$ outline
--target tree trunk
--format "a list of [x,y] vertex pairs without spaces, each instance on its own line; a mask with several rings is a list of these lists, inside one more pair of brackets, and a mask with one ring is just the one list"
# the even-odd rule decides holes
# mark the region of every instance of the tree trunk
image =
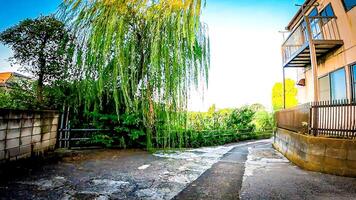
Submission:
[[147,91],[147,98],[149,105],[147,119],[147,147],[149,151],[152,147],[152,138],[154,133],[155,119],[154,104],[151,90],[150,85],[148,82]]
[[38,103],[42,106],[43,100],[43,95],[44,77],[45,73],[44,72],[46,65],[46,61],[44,53],[45,52],[46,44],[49,36],[45,35],[41,45],[41,51],[39,57],[39,71],[38,75],[37,92],[37,99]]
[[[147,74],[147,89],[146,96],[148,103],[148,109],[146,112],[146,130],[147,144],[147,148],[149,151],[152,147],[152,138],[154,134],[155,120],[154,104],[153,99],[153,92],[151,88],[149,80],[149,76]],[[137,37],[139,42],[140,54],[140,58],[139,65],[140,67],[138,71],[138,76],[136,77],[142,77],[137,81],[144,80],[145,80],[146,73],[145,72],[147,66],[146,63],[146,55],[144,51],[145,49],[143,39],[143,35],[142,37],[141,33],[137,33]]]
[[39,104],[42,104],[43,102],[43,76],[44,76],[42,72],[40,72],[38,81],[37,86],[37,100]]

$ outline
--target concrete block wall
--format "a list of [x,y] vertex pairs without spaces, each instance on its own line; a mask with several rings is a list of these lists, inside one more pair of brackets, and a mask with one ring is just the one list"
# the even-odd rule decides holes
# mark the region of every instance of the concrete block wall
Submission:
[[0,162],[25,158],[44,153],[45,151],[54,149],[56,144],[58,123],[59,119],[59,113],[55,111],[25,111],[0,109]]
[[295,164],[303,168],[308,170],[344,176],[356,177],[356,140],[338,139],[332,138],[316,137],[300,134],[294,132],[279,128],[275,135],[273,146]]

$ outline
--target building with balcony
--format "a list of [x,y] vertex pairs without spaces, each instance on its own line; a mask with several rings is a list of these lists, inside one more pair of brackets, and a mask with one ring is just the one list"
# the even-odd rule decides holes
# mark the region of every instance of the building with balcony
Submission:
[[285,83],[285,72],[289,69],[296,69],[299,106],[285,109],[276,112],[277,130],[275,136],[274,147],[294,163],[306,169],[340,175],[356,176],[356,54],[356,0],[306,0],[287,26],[289,33],[282,46],[283,78]]
[[298,99],[300,103],[337,100],[352,99],[356,99],[356,0],[307,0],[290,22],[286,28],[290,33],[282,46],[283,70],[290,68],[298,68]]
[[337,137],[356,138],[356,0],[306,0],[294,17],[286,27],[290,33],[282,45],[283,73],[290,68],[297,69],[298,101],[300,106],[296,108],[290,108],[277,112],[277,121],[278,127],[297,132],[303,131],[316,136],[328,136]]

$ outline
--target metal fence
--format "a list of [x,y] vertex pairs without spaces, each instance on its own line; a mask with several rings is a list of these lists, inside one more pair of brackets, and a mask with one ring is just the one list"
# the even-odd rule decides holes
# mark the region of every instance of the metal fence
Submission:
[[311,110],[312,120],[310,129],[312,134],[316,135],[333,137],[348,138],[356,139],[356,102],[352,102],[347,100],[339,100],[341,101],[325,102],[317,102],[311,104]]
[[300,133],[309,134],[316,136],[333,137],[337,138],[356,139],[356,102],[349,100],[338,100],[334,101],[328,101],[316,102],[299,106],[289,109],[278,111],[276,114],[277,127]]

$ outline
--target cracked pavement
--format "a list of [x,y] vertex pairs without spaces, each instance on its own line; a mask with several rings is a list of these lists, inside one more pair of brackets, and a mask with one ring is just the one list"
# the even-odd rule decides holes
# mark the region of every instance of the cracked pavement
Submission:
[[0,199],[149,199],[241,199],[356,199],[356,178],[348,178],[306,171],[292,164],[279,153],[271,147],[272,140],[260,140],[213,147],[209,147],[179,151],[168,151],[152,154],[139,150],[91,150],[79,152],[55,162],[49,163],[28,169],[20,169],[26,171],[25,175],[15,176],[10,180],[0,184]]

